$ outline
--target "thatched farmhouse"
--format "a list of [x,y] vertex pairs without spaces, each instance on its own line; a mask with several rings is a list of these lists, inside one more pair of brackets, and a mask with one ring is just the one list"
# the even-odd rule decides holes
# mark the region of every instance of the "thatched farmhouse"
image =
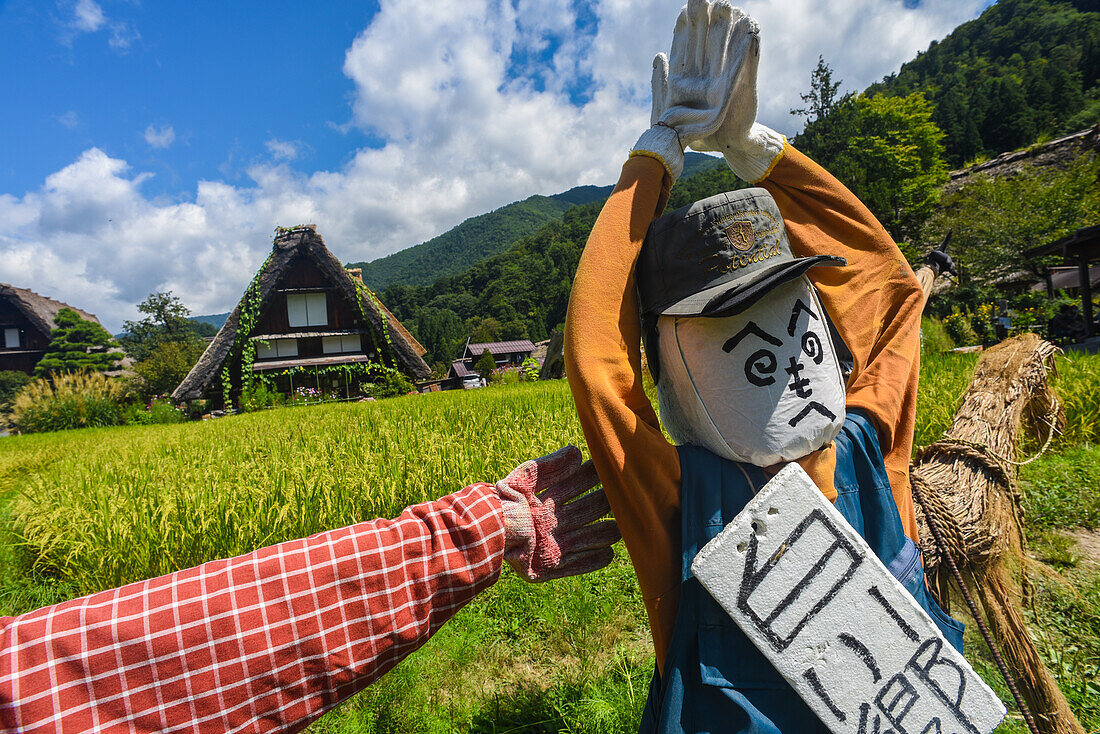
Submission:
[[426,351],[362,282],[357,271],[347,271],[328,249],[313,224],[278,231],[271,254],[194,368],[171,395],[175,402],[204,398],[211,400],[214,407],[227,405],[239,399],[242,388],[261,376],[266,384],[289,395],[296,387],[315,387],[325,392],[351,396],[359,383],[370,380],[373,372],[394,368],[413,380],[424,379],[431,371],[421,357]]
[[38,294],[30,290],[16,287],[5,283],[0,283],[0,371],[7,370],[19,371],[31,374],[48,349],[50,342],[50,333],[55,327],[54,319],[61,309],[70,308],[84,319],[99,323],[94,315],[61,302]]

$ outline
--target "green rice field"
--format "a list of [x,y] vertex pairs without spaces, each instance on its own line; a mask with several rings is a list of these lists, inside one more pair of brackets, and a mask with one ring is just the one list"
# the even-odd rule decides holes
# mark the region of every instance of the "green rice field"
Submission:
[[[566,383],[560,381],[403,397],[384,401],[289,408],[187,424],[92,429],[0,439],[0,614],[15,614],[58,601],[366,519],[396,515],[405,505],[438,497],[476,481],[496,481],[521,462],[570,443],[585,447]],[[653,667],[648,630],[633,572],[620,544],[614,564],[592,575],[540,585],[524,584],[507,569],[500,582],[460,613],[427,645],[376,684],[311,727],[312,732],[635,732]],[[1069,539],[1100,524],[1100,448],[1100,357],[1059,357],[1057,388],[1067,409],[1067,432],[1047,455],[1022,470],[1039,593],[1032,619],[1040,646],[1087,729],[1100,727],[1100,570]],[[918,445],[933,442],[948,425],[977,357],[945,355],[925,359],[919,403]],[[971,639],[968,656],[995,687],[997,674],[981,645]],[[1011,719],[1002,731],[1025,731]]]

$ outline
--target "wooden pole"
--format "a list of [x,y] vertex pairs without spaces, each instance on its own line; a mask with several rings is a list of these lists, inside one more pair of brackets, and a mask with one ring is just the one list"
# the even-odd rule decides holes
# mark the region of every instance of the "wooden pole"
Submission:
[[1080,290],[1082,297],[1083,304],[1082,312],[1084,320],[1086,338],[1094,336],[1093,311],[1090,270],[1088,260],[1083,252],[1079,256],[1078,266],[1080,283]]

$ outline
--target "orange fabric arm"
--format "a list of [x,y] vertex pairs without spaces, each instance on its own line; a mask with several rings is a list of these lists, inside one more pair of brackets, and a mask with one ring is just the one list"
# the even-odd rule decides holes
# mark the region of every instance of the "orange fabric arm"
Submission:
[[642,386],[640,355],[640,326],[633,268],[649,225],[667,202],[670,182],[660,161],[640,156],[627,160],[618,183],[598,217],[581,258],[572,288],[566,321],[564,347],[568,379],[588,446],[636,571],[653,633],[658,662],[662,666],[675,619],[681,573],[679,494],[680,468],[677,451],[663,438],[657,417]]
[[782,213],[795,256],[826,254],[845,256],[847,267],[820,267],[809,270],[809,277],[819,291],[823,304],[854,357],[854,367],[847,386],[847,407],[863,409],[875,421],[893,493],[908,537],[918,538],[908,474],[913,438],[919,365],[919,327],[925,296],[913,272],[893,240],[867,208],[834,177],[788,143],[768,177],[759,184],[771,192]]

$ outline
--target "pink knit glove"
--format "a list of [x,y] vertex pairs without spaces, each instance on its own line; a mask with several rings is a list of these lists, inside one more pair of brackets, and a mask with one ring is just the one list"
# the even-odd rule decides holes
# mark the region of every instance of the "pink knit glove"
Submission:
[[591,461],[581,464],[581,452],[575,446],[567,446],[549,455],[525,462],[495,485],[503,506],[505,522],[505,559],[519,575],[529,581],[538,582],[586,573],[603,567],[610,563],[614,555],[611,546],[621,537],[614,521],[594,522],[609,512],[610,508],[602,489],[583,494],[600,482]]

